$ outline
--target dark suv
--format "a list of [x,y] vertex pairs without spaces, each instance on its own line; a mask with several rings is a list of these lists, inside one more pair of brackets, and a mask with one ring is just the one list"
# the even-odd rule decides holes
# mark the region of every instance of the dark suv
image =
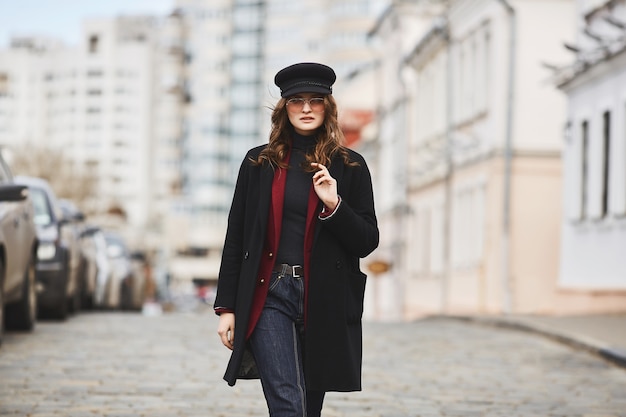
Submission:
[[11,172],[0,154],[0,343],[2,339],[4,327],[17,330],[33,330],[36,321],[37,303],[35,280],[35,260],[37,248],[37,238],[35,226],[33,220],[34,216],[33,209],[26,187],[15,184]]
[[76,239],[68,219],[64,218],[58,199],[46,180],[37,178],[16,176],[15,180],[19,184],[28,186],[35,213],[35,221],[39,243],[37,252],[36,275],[39,289],[38,300],[42,313],[49,313],[51,317],[64,320],[70,312],[75,312],[80,308],[81,294],[79,270],[80,266],[80,248],[79,243]]

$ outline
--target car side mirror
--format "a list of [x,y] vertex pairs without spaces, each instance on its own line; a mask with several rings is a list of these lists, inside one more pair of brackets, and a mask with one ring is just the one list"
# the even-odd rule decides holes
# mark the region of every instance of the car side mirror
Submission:
[[25,200],[28,196],[28,187],[23,185],[6,184],[4,185],[0,185],[0,201],[11,202],[16,202]]

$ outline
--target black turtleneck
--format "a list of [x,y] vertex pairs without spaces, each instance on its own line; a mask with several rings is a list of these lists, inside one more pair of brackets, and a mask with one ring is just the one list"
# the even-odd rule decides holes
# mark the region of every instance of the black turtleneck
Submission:
[[315,136],[303,136],[293,131],[291,155],[287,172],[281,232],[277,259],[277,263],[286,263],[292,265],[304,265],[304,239],[308,202],[313,173],[304,171],[302,165],[305,160],[305,154],[313,149],[316,143]]

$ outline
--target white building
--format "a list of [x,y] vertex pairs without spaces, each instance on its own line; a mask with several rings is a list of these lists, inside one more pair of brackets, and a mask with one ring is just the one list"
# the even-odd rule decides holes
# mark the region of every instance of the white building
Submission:
[[[89,175],[96,179],[96,198],[82,208],[93,214],[119,208],[126,213],[130,227],[141,232],[153,220],[155,207],[153,203],[155,189],[159,189],[154,180],[154,171],[165,172],[160,178],[166,183],[177,182],[177,170],[163,171],[154,156],[163,149],[153,141],[164,123],[153,123],[160,90],[155,85],[156,74],[155,63],[161,55],[159,37],[162,23],[156,18],[139,16],[87,20],[84,25],[82,41],[77,48],[26,37],[13,39],[10,47],[0,53],[0,75],[5,93],[0,99],[0,107],[6,117],[0,116],[0,142],[19,151],[25,147],[61,149],[67,157],[76,175]],[[176,167],[176,163],[170,161],[170,166]]]
[[416,127],[415,118],[411,117],[410,102],[416,98],[410,96],[416,93],[408,88],[407,79],[413,75],[404,68],[402,58],[408,55],[432,23],[443,12],[442,1],[417,2],[408,0],[393,2],[381,15],[369,34],[373,51],[377,54],[377,60],[368,79],[375,98],[371,108],[376,110],[375,131],[376,140],[361,144],[361,148],[373,173],[377,214],[382,241],[376,252],[365,261],[365,266],[380,262],[389,272],[374,272],[368,288],[368,316],[393,320],[403,317],[405,308],[403,269],[415,261],[415,256],[408,256],[406,229],[409,225],[408,186],[408,141]]
[[[389,145],[395,141],[406,154],[406,204],[382,191],[376,204],[388,229],[383,235],[377,256],[392,267],[378,278],[394,283],[402,296],[398,302],[405,318],[411,318],[427,313],[553,312],[558,271],[560,202],[560,151],[565,102],[547,81],[550,74],[541,64],[568,56],[560,43],[573,37],[573,2],[569,0],[549,0],[538,2],[518,0],[456,0],[442,3],[447,6],[445,12],[423,24],[424,13],[413,22],[424,30],[407,54],[395,57],[402,74],[406,93],[385,82],[385,90],[399,91],[382,102],[397,104],[405,109],[404,124],[389,103],[378,139],[387,151],[380,153],[380,157],[400,161]],[[399,180],[388,172],[379,174],[379,181],[387,181],[380,189],[397,189]],[[393,25],[388,33],[381,26],[380,36],[392,43]],[[393,65],[386,63],[388,77],[393,81]],[[386,62],[395,58],[388,52],[380,58]],[[407,138],[404,148],[397,136],[404,134]],[[399,8],[398,15],[407,16]]]
[[183,52],[181,64],[182,72],[180,83],[185,99],[181,122],[182,128],[179,144],[181,151],[181,196],[172,203],[173,217],[169,223],[169,234],[183,246],[209,248],[221,244],[230,197],[232,181],[229,134],[230,121],[229,116],[231,79],[230,74],[232,27],[232,9],[230,0],[177,0],[174,14],[178,16],[181,27],[180,47]]
[[182,136],[184,107],[188,96],[184,84],[184,62],[185,56],[183,46],[184,27],[181,22],[181,16],[173,12],[168,16],[162,18],[158,34],[156,54],[154,61],[154,94],[152,123],[153,127],[152,150],[152,163],[150,167],[152,186],[151,214],[149,229],[157,234],[166,238],[167,243],[177,243],[169,241],[170,237],[165,235],[167,221],[172,215],[172,201],[180,197],[182,190]]
[[[5,146],[21,143],[30,143],[34,146],[43,146],[50,142],[47,138],[49,132],[53,133],[60,122],[65,122],[69,115],[58,118],[60,109],[53,107],[51,103],[61,89],[65,96],[71,96],[70,92],[75,83],[76,68],[65,64],[66,68],[58,68],[66,61],[75,62],[75,57],[71,51],[67,51],[60,42],[50,39],[30,37],[13,38],[10,47],[0,52],[0,143]],[[56,116],[56,126],[51,125],[51,114]],[[53,67],[57,68],[57,78],[52,71]]]
[[151,170],[153,159],[155,92],[154,86],[156,53],[159,21],[151,17],[120,17],[115,19],[95,19],[86,21],[83,30],[84,37],[80,52],[81,58],[79,72],[83,75],[78,78],[77,93],[83,97],[83,105],[78,108],[84,113],[81,129],[85,132],[82,138],[84,153],[81,159],[90,169],[95,171],[99,184],[99,191],[105,200],[106,206],[120,206],[127,214],[130,225],[143,230],[151,216],[153,182]]
[[626,259],[622,250],[626,245],[626,7],[626,1],[591,1],[578,1],[578,36],[570,48],[576,51],[576,59],[573,64],[562,69],[557,76],[559,86],[568,98],[568,116],[564,142],[564,209],[561,233],[561,256],[559,286],[577,300],[577,304],[568,303],[568,310],[578,310],[583,304],[588,310],[602,311],[623,310],[626,305]]

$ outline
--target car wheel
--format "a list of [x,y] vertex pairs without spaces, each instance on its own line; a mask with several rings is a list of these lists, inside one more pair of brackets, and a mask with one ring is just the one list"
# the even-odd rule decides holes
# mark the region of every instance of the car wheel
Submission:
[[8,329],[31,331],[35,325],[37,314],[37,303],[35,267],[32,257],[28,263],[24,273],[22,299],[15,303],[7,306],[7,311],[6,324]]
[[94,308],[94,296],[93,294],[89,294],[83,293],[82,299],[81,302],[81,309],[86,310],[93,310]]
[[57,305],[53,307],[50,309],[51,317],[55,319],[62,320],[66,320],[68,316],[68,303],[66,299],[60,299]]
[[[52,317],[59,320],[63,320],[67,319],[68,315],[68,301],[66,297],[60,297],[58,300],[58,304],[54,306],[50,309],[50,313]],[[63,278],[63,284],[60,286],[65,293],[68,283],[69,277],[69,272],[67,258],[64,263]]]
[[87,266],[87,261],[83,260],[81,269],[82,285],[80,300],[80,306],[81,310],[92,310],[94,307],[94,295],[92,291],[90,294],[89,286],[89,269]]
[[122,283],[120,290],[120,308],[123,310],[132,310],[132,291],[130,279],[126,278]]

